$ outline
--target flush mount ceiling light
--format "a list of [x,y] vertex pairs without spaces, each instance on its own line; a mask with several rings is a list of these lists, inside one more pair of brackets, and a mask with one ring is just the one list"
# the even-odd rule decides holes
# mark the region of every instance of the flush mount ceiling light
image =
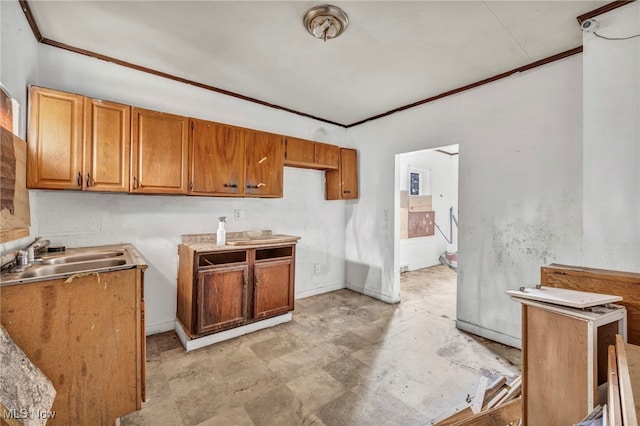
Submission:
[[312,8],[306,12],[303,21],[305,28],[315,37],[325,41],[337,37],[345,31],[349,23],[348,15],[338,7],[330,5],[320,5]]

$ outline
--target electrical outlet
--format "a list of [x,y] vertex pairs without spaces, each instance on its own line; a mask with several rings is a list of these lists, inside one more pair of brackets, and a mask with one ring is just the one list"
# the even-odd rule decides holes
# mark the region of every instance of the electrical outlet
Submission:
[[315,264],[314,267],[314,272],[315,274],[319,274],[321,271],[321,265],[319,264]]
[[238,209],[237,209],[235,210],[234,211],[234,220],[236,221],[240,221],[244,220],[244,213],[242,210]]

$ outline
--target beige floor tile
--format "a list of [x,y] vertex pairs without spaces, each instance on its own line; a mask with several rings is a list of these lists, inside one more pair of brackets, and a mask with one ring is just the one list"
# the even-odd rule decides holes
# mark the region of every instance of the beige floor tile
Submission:
[[246,403],[244,407],[253,422],[257,426],[298,425],[303,423],[304,416],[302,412],[302,402],[290,389],[285,386],[281,386],[256,397]]
[[224,408],[220,410],[212,417],[198,424],[197,426],[254,426],[255,424],[251,419],[243,407],[234,407],[232,408]]
[[295,379],[287,383],[287,387],[294,392],[303,404],[303,415],[309,415],[343,393],[345,389],[340,382],[336,380],[327,372],[321,369],[314,369],[303,376]]
[[122,417],[122,425],[221,426],[287,426],[291,425],[318,426],[413,426],[430,424],[430,420],[460,404],[468,393],[474,393],[480,375],[492,378],[498,375],[513,377],[519,373],[520,351],[455,329],[456,289],[456,274],[447,268],[439,266],[401,275],[402,304],[390,305],[348,290],[341,290],[296,301],[293,321],[187,353],[172,332],[147,337],[147,400],[141,410]]

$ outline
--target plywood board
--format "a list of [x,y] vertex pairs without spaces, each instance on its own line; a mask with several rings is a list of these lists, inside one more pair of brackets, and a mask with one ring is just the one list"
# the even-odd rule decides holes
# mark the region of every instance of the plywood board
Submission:
[[116,418],[136,410],[142,387],[139,363],[144,360],[141,350],[140,305],[141,281],[135,278],[140,272],[136,269],[78,276],[71,278],[5,286],[1,287],[0,321],[15,342],[41,371],[50,378],[57,392],[52,408],[57,415],[47,423],[51,426],[77,424],[114,424]]
[[435,212],[431,211],[425,212],[417,212],[409,211],[408,216],[408,237],[411,238],[429,236],[433,236],[435,232]]
[[409,191],[405,190],[401,190],[400,193],[400,208],[403,208],[408,209],[409,207]]
[[401,239],[405,239],[409,238],[408,232],[409,226],[409,212],[408,208],[401,208],[399,213],[400,217],[400,237]]
[[622,416],[620,404],[620,396],[618,375],[615,345],[609,345],[608,350],[608,382],[607,393],[608,415],[608,423],[614,426],[622,425]]
[[26,142],[14,135],[6,129],[1,128],[1,153],[0,194],[0,221],[1,225],[0,234],[0,243],[27,236],[29,235],[30,217],[28,191],[26,187]]
[[[627,365],[633,398],[633,405],[632,409],[636,414],[640,412],[640,346],[627,343],[625,343],[625,349],[627,361]],[[616,336],[617,338],[621,337]]]
[[[526,353],[525,362],[523,366],[523,385],[525,423],[529,426],[570,425],[578,422],[588,414],[587,406],[590,392],[595,390],[589,386],[588,339],[587,322],[528,305],[523,305],[523,354]],[[567,399],[568,394],[571,398]]]
[[625,343],[621,335],[616,335],[616,349],[619,385],[620,398],[623,421],[623,425],[633,426],[637,426],[638,424],[632,385],[631,373],[627,356],[627,351]]
[[527,288],[523,291],[517,290],[512,290],[505,292],[514,297],[522,298],[532,300],[581,309],[601,305],[617,302],[622,300],[621,296],[594,293],[572,290],[544,287],[538,288]]
[[433,210],[432,205],[432,195],[408,195],[408,206],[410,211],[423,211],[425,212]]

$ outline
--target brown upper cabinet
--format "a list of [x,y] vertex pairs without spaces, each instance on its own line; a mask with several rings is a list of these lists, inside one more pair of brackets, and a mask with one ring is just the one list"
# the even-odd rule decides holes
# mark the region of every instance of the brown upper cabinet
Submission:
[[130,114],[130,106],[93,99],[82,96],[39,87],[31,86],[30,91],[29,127],[28,188],[127,192],[129,185]]
[[283,145],[281,136],[265,132],[256,131],[219,123],[196,119],[191,119],[190,152],[190,171],[189,194],[196,195],[223,196],[283,197],[283,163],[282,159]]
[[209,196],[283,197],[283,166],[327,170],[327,200],[358,198],[357,152],[329,144],[290,137],[208,121],[149,110],[40,87],[30,86],[29,111],[27,181],[28,188],[78,190],[151,194],[181,194]]
[[283,174],[284,170],[283,157],[283,138],[279,135],[254,130],[244,129],[243,132],[245,143],[245,178],[244,193],[251,196],[270,197],[283,197]]
[[188,188],[188,129],[189,119],[185,117],[133,107],[132,113],[132,164],[131,193],[160,194],[187,194]]
[[357,152],[355,149],[340,148],[340,166],[338,170],[330,170],[326,172],[326,200],[353,199],[358,199],[358,175]]
[[339,157],[340,148],[338,146],[291,137],[285,137],[285,156],[284,165],[293,167],[317,169],[321,170],[334,169],[338,169]]
[[196,195],[240,195],[244,193],[244,165],[245,149],[242,129],[232,126],[191,118],[190,123],[191,130],[189,143],[190,171],[189,194]]

